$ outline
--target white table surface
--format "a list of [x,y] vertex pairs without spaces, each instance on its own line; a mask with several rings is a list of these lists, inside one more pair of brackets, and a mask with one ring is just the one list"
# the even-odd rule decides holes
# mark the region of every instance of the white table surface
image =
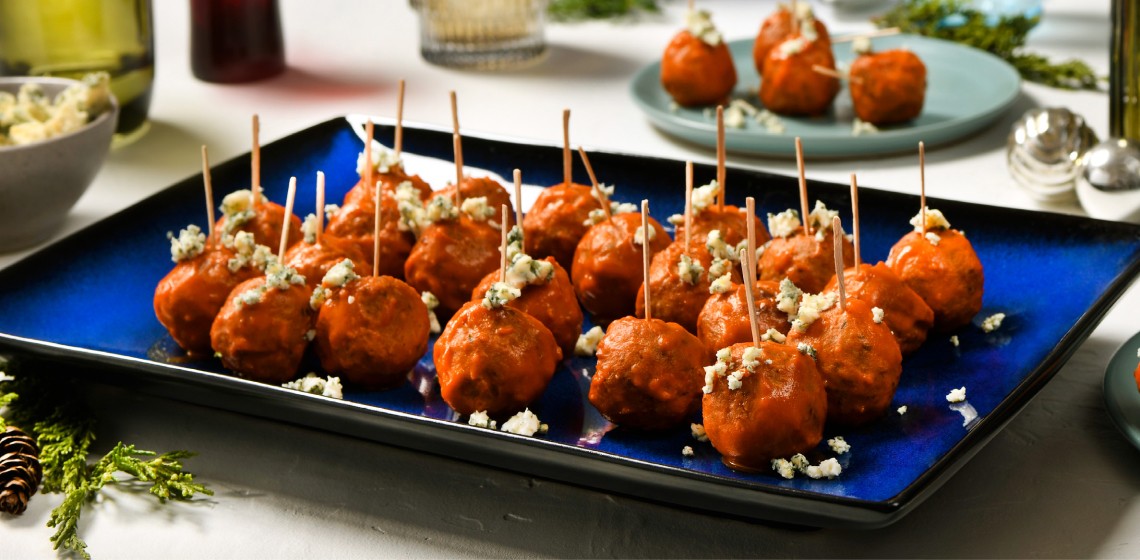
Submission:
[[[186,463],[217,495],[192,503],[157,507],[149,496],[114,490],[84,513],[82,534],[96,558],[292,558],[612,556],[729,557],[741,556],[1140,557],[1140,455],[1118,434],[1104,410],[1100,383],[1110,354],[1139,327],[1140,289],[1131,288],[1052,382],[987,446],[933,496],[898,524],[876,531],[791,531],[721,518],[336,435],[107,388],[94,392],[101,450],[122,439],[158,451],[187,448],[202,454]],[[247,151],[249,114],[260,113],[265,143],[336,115],[354,112],[394,115],[396,80],[408,79],[407,120],[447,125],[447,91],[458,90],[463,128],[558,142],[561,108],[573,109],[572,141],[590,147],[712,162],[714,153],[679,143],[654,130],[628,97],[628,81],[636,69],[656,59],[681,22],[681,3],[670,3],[665,14],[635,24],[610,22],[548,26],[549,61],[528,71],[500,74],[452,71],[428,65],[419,56],[416,17],[403,0],[312,2],[282,1],[289,71],[276,79],[245,85],[212,85],[195,80],[189,71],[188,2],[156,2],[157,74],[150,132],[138,143],[114,152],[57,239],[198,171],[198,145],[208,143],[215,163]],[[933,196],[1022,208],[1041,209],[1012,185],[1003,161],[1009,123],[1032,106],[1066,106],[1085,116],[1102,137],[1107,131],[1107,99],[1103,93],[1065,92],[1027,84],[1016,107],[996,125],[968,140],[928,152],[928,192]],[[1109,35],[1108,2],[1046,0],[1044,21],[1031,37],[1031,46],[1048,55],[1081,57],[1106,74]],[[913,192],[918,178],[915,157],[891,157],[843,162],[809,162],[809,177],[843,182],[853,169],[867,187]],[[61,496],[36,495],[24,517],[0,521],[0,558],[52,557],[45,521]],[[705,1],[728,38],[750,37],[775,2]],[[825,6],[817,10],[836,33],[866,29],[866,13],[838,13]],[[792,173],[792,161],[730,156],[730,164]],[[0,255],[0,268],[26,255]],[[1080,213],[1075,204],[1043,209]]]

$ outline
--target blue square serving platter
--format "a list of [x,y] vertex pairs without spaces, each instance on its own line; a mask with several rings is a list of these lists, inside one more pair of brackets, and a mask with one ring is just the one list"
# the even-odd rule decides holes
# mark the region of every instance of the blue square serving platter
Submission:
[[[875,528],[895,522],[918,505],[986,443],[1052,378],[1140,270],[1140,226],[932,199],[956,228],[966,231],[985,268],[985,306],[973,323],[954,333],[935,334],[907,360],[891,413],[866,428],[825,432],[825,438],[844,436],[852,451],[837,456],[844,470],[838,478],[815,480],[802,476],[787,481],[773,473],[741,473],[726,468],[710,444],[693,439],[688,425],[653,436],[610,427],[585,399],[594,360],[574,357],[564,361],[542,398],[530,408],[550,427],[545,435],[526,437],[469,426],[441,401],[429,351],[403,387],[386,392],[346,392],[343,402],[229,376],[217,360],[185,361],[153,314],[154,286],[171,268],[166,233],[201,221],[201,176],[193,176],[0,271],[0,352],[68,366],[77,375],[147,393],[213,406],[685,507],[737,517],[806,525]],[[334,118],[263,147],[262,176],[268,197],[282,202],[290,175],[310,180],[318,169],[327,173],[328,201],[336,202],[356,182],[355,165],[361,146],[357,129],[345,118]],[[590,157],[600,179],[617,185],[616,199],[633,202],[647,197],[658,220],[683,209],[684,162],[598,151]],[[561,148],[470,134],[464,138],[465,163],[506,176],[517,166],[529,184],[550,185],[561,181]],[[864,189],[861,198],[864,260],[883,260],[919,206],[915,196]],[[796,181],[790,177],[729,168],[727,202],[743,206],[745,196],[756,196],[761,215],[798,206]],[[409,154],[451,160],[451,132],[427,127],[405,128],[404,147]],[[249,186],[249,154],[213,168],[216,197]],[[850,222],[848,187],[811,181],[809,191]],[[1001,329],[989,334],[979,328],[982,319],[998,311],[1007,314]],[[959,386],[968,388],[965,403],[947,403],[946,394]],[[394,129],[388,123],[377,127],[377,139],[390,145]],[[301,216],[314,210],[309,196],[299,195],[296,210]],[[808,458],[816,462],[836,455],[823,444]],[[713,178],[715,169],[697,165],[697,180]],[[682,456],[684,446],[694,447],[692,457]],[[574,180],[587,182],[579,168]]]

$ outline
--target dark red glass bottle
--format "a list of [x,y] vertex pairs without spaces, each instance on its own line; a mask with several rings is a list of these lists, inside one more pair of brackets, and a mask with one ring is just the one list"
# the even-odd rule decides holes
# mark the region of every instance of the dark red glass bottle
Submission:
[[204,81],[222,83],[236,83],[253,81],[277,75],[285,69],[284,50],[278,4],[276,0],[191,0],[191,64],[194,75]]

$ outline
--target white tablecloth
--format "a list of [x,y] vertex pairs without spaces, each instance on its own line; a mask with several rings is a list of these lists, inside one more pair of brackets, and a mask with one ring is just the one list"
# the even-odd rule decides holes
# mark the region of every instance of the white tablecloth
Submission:
[[[1130,289],[1061,372],[1001,433],[930,499],[896,525],[876,531],[790,531],[702,514],[344,437],[108,388],[95,389],[100,450],[122,440],[159,451],[186,448],[202,453],[186,465],[217,492],[213,498],[158,508],[149,496],[114,489],[84,513],[82,534],[96,558],[292,558],[612,556],[891,556],[1140,557],[1140,455],[1114,429],[1104,409],[1100,380],[1111,353],[1137,329],[1140,289]],[[634,24],[606,22],[549,26],[550,60],[531,70],[500,74],[452,71],[425,64],[419,56],[416,15],[401,0],[312,2],[282,1],[289,70],[279,78],[247,85],[213,85],[194,80],[189,69],[187,2],[155,2],[158,57],[151,130],[139,143],[114,152],[59,236],[88,225],[198,170],[198,145],[208,144],[215,162],[248,151],[248,116],[259,112],[265,143],[335,115],[358,112],[394,115],[396,80],[408,79],[407,120],[447,125],[447,90],[458,90],[463,128],[555,142],[560,140],[560,109],[573,109],[572,140],[590,147],[712,162],[714,152],[685,145],[657,132],[634,106],[626,90],[634,70],[655,59],[681,23],[681,2],[670,3],[665,13]],[[1035,106],[1066,106],[1084,115],[1103,137],[1107,132],[1107,99],[1103,93],[1065,92],[1027,84],[1016,107],[992,128],[970,139],[928,153],[927,185],[930,195],[1018,208],[1041,208],[1013,186],[1005,169],[1004,148],[1009,125],[1023,110]],[[1030,45],[1045,54],[1080,57],[1107,73],[1109,30],[1107,3],[1049,0]],[[918,176],[913,156],[810,164],[810,177],[843,182],[853,169],[867,187],[914,192]],[[0,558],[51,557],[47,515],[62,497],[38,495],[24,516],[0,521]],[[704,1],[729,39],[751,36],[774,2]],[[866,29],[866,13],[835,12],[825,5],[818,10],[835,33]],[[793,173],[791,161],[731,156],[729,164]],[[0,267],[20,259],[19,255],[0,256]],[[1081,212],[1072,204],[1048,210]]]

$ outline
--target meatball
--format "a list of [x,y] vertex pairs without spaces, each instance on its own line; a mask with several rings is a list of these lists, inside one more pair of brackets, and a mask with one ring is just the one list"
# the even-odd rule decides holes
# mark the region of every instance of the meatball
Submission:
[[539,194],[530,210],[523,219],[525,252],[535,258],[553,257],[559,264],[568,269],[571,267],[575,250],[579,241],[589,228],[589,213],[593,210],[602,210],[602,205],[594,195],[591,187],[577,184],[560,184],[545,189]]
[[817,73],[812,69],[814,65],[835,69],[834,57],[830,45],[820,40],[808,41],[801,36],[796,36],[771,49],[764,64],[759,93],[760,102],[769,110],[782,115],[801,116],[818,116],[827,112],[840,88],[838,79]]
[[406,261],[404,270],[408,284],[419,291],[430,291],[439,299],[440,304],[436,311],[441,319],[445,319],[469,301],[472,292],[485,275],[498,269],[500,265],[500,231],[487,226],[485,222],[476,222],[461,213],[458,218],[435,223],[425,229]]
[[[896,338],[903,356],[909,354],[917,350],[923,343],[934,320],[934,313],[921,297],[903,282],[885,263],[880,262],[875,265],[861,264],[858,268],[852,267],[844,270],[844,286],[848,297],[861,300],[873,307],[881,308],[884,312],[884,320]],[[833,277],[823,291],[829,292],[837,290],[837,277]]]
[[884,125],[908,121],[918,116],[923,108],[926,86],[926,67],[916,54],[906,49],[897,49],[859,56],[851,65],[849,72],[850,77],[848,86],[851,94],[854,112],[859,119],[877,125]]
[[1140,365],[1138,365],[1136,370],[1134,374],[1134,377],[1139,391],[1140,389]]
[[[252,233],[257,244],[264,245],[274,248],[279,246],[285,218],[285,207],[264,199],[260,204],[249,208],[247,212],[231,215],[223,215],[215,225],[214,232],[217,238],[221,239],[226,235],[233,235],[240,231],[246,231]],[[295,215],[290,215],[288,222],[289,235],[287,242],[289,246],[302,241],[301,220]]]
[[[771,50],[780,44],[798,34],[800,30],[794,28],[792,12],[786,6],[781,6],[763,22],[753,45],[753,60],[758,74],[763,75],[764,65]],[[830,40],[828,30],[822,22],[812,17],[809,9],[808,14],[801,14],[810,17],[818,40],[824,42],[830,50]]]
[[262,275],[261,271],[251,266],[243,266],[234,270],[229,269],[229,262],[235,255],[234,251],[217,245],[193,258],[181,261],[158,283],[154,298],[154,308],[157,319],[168,331],[177,344],[190,354],[211,355],[210,330],[216,316],[235,286],[245,281]]
[[[732,205],[725,205],[722,211],[715,204],[698,212],[694,212],[692,219],[693,231],[691,235],[693,242],[704,241],[711,230],[719,230],[725,242],[731,245],[735,245],[747,238],[747,221],[746,212],[742,209]],[[758,246],[762,245],[770,239],[769,232],[760,219],[754,216],[755,223],[756,241]],[[676,226],[675,237],[679,239],[684,239],[685,225],[681,223]]]
[[[757,348],[750,342],[731,346],[726,360],[709,367],[708,380],[702,402],[704,427],[711,444],[723,457],[723,462],[730,468],[746,471],[770,471],[770,460],[809,451],[821,442],[828,406],[823,380],[812,359],[802,354],[792,347],[772,342],[761,342]],[[751,371],[745,364],[745,352],[756,353]],[[734,377],[739,380],[739,386],[733,390],[731,383]]]
[[300,276],[290,277],[286,268],[285,273],[276,273],[248,280],[237,286],[231,293],[212,324],[210,335],[212,345],[226,367],[252,380],[278,384],[294,379],[309,341],[314,316],[309,303],[311,293]]
[[[758,265],[761,280],[781,281],[785,276],[806,293],[816,293],[822,290],[834,275],[834,241],[829,229],[815,231],[823,231],[824,235],[806,235],[801,225],[787,236],[773,238],[760,257]],[[842,251],[845,267],[853,264],[853,256],[854,250],[852,242],[844,238]]]
[[591,382],[588,398],[603,416],[621,426],[643,430],[657,430],[669,428],[683,422],[699,408],[703,377],[704,349],[699,340],[679,325],[654,318],[649,320],[624,317],[610,324],[597,349],[597,367]]
[[284,256],[284,264],[295,270],[304,277],[310,290],[316,288],[321,282],[324,276],[333,266],[346,259],[352,260],[355,268],[362,271],[369,270],[368,263],[369,259],[364,256],[356,244],[345,241],[327,233],[321,236],[320,242],[309,243],[303,242],[294,245],[287,250]]
[[492,416],[516,412],[539,398],[553,376],[562,354],[550,330],[535,318],[513,307],[487,308],[475,301],[464,305],[447,324],[434,346],[433,358],[443,398],[458,414],[468,415],[478,411],[485,411]]
[[416,291],[404,282],[389,276],[366,276],[349,282],[341,288],[332,290],[320,308],[316,324],[316,351],[323,369],[329,374],[338,375],[351,385],[369,390],[390,388],[401,385],[426,351],[430,330],[427,308]]
[[[374,189],[371,196],[354,195],[353,192],[365,192],[354,189],[346,197],[342,208],[330,218],[324,234],[334,236],[348,244],[352,244],[363,258],[362,264],[369,265],[359,270],[367,270],[372,264],[375,240],[375,214]],[[377,274],[392,276],[399,279],[404,278],[404,269],[405,263],[416,241],[414,233],[410,231],[400,231],[400,214],[397,201],[385,191],[382,191],[381,206],[381,224],[379,247],[379,258],[377,264]]]
[[816,363],[823,378],[827,394],[827,420],[836,424],[854,426],[865,424],[881,416],[890,406],[902,372],[902,354],[886,322],[875,322],[870,303],[848,298],[845,311],[836,303],[820,313],[818,318],[803,330],[793,327],[787,338],[787,346],[794,348],[807,344],[809,354],[814,350]]
[[[551,331],[564,356],[572,355],[582,328],[583,316],[567,271],[554,259],[548,256],[545,260],[553,265],[554,277],[548,281],[541,281],[522,287],[521,296],[511,301],[507,305],[518,309],[536,318]],[[500,279],[497,270],[486,275],[471,294],[472,301],[481,301],[490,287]]]
[[661,82],[663,87],[679,105],[687,107],[725,103],[738,80],[731,54],[723,40],[713,46],[692,35],[689,31],[685,30],[678,33],[666,47],[661,64]]
[[[705,303],[700,312],[697,323],[697,335],[705,346],[707,355],[713,355],[717,350],[740,343],[750,342],[752,338],[744,284],[738,282],[730,292],[711,295]],[[754,285],[753,294],[756,307],[756,319],[760,333],[773,329],[786,335],[791,327],[787,314],[777,308],[776,296],[780,291],[777,282],[759,280]]]
[[[576,249],[571,273],[578,300],[599,325],[604,325],[617,318],[632,315],[635,310],[635,299],[642,280],[642,246],[634,242],[636,233],[641,227],[641,217],[638,213],[616,214],[612,219],[606,220],[591,227],[580,241]],[[657,221],[650,217],[649,222],[652,228],[648,247],[651,255],[666,248],[671,242],[667,232]]]
[[[693,243],[686,252],[683,241],[677,241],[654,255],[650,267],[649,278],[652,301],[652,317],[663,321],[677,323],[690,333],[697,333],[697,318],[710,295],[709,286],[711,281],[707,272],[712,262],[712,257],[702,244]],[[704,270],[687,280],[680,277],[681,261],[682,255],[688,255],[694,264],[699,264]],[[638,291],[635,302],[635,315],[639,318],[645,318],[645,308],[644,299],[645,287],[643,283]]]
[[[487,226],[492,221],[496,223],[500,220],[500,210],[503,204],[508,207],[508,227],[515,225],[514,208],[511,201],[510,193],[498,182],[488,177],[474,177],[464,176],[460,186],[461,200],[482,197],[486,198],[487,207],[495,210],[494,215],[489,221],[479,222]],[[449,185],[434,196],[443,196],[454,201],[455,193],[455,185]]]
[[934,329],[942,333],[968,324],[982,308],[984,277],[982,265],[970,242],[956,230],[950,229],[928,230],[928,235],[934,234],[938,240],[937,245],[917,231],[909,233],[892,247],[886,263],[898,276],[924,300],[934,313]]

